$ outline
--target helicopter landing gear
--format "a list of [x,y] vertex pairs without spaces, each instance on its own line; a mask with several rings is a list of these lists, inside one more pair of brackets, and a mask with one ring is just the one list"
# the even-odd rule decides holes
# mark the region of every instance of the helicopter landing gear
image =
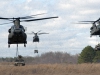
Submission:
[[92,37],[92,35],[89,36]]
[[24,42],[24,47],[26,47],[27,41]]
[[24,47],[26,47],[26,44],[24,44]]
[[8,48],[10,48],[10,44],[8,44]]

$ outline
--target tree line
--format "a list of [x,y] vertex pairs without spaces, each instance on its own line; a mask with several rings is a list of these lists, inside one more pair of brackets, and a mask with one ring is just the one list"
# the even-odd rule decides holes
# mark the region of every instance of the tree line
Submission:
[[[82,51],[80,54],[72,55],[66,52],[49,52],[41,54],[40,56],[38,55],[34,57],[24,56],[23,58],[27,64],[49,64],[47,63],[51,64],[60,63],[64,63],[69,64],[70,63],[74,64],[81,63],[99,63],[100,61],[100,51],[95,51],[94,48],[93,48],[90,46],[86,46]],[[13,62],[17,59],[14,57],[15,58],[10,57],[6,57],[6,58],[1,57],[0,60],[0,62]]]
[[[46,52],[48,53],[44,53],[39,56],[40,55],[38,55],[34,57],[24,56],[23,58],[27,64],[46,64],[51,63],[49,64],[60,63],[77,63],[78,55],[70,55],[69,53],[65,52]],[[0,62],[13,62],[17,59],[14,57],[15,58],[10,57],[5,57],[7,58],[0,58]]]

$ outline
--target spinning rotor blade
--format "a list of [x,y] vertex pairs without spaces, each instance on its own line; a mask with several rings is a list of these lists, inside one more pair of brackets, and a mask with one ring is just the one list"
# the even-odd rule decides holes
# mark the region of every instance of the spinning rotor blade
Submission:
[[32,30],[32,35],[34,33],[35,34]]
[[13,23],[14,22],[8,22],[10,23],[6,23],[0,24],[1,25]]
[[73,23],[76,24],[92,24],[90,23],[84,23],[78,22],[80,23]]
[[0,19],[15,19],[13,18],[6,18],[0,17]]
[[76,24],[91,24],[96,25],[96,23],[100,23],[100,18],[95,21],[80,21],[77,23],[73,23]]
[[[0,19],[6,19],[4,20],[8,19],[6,20],[12,19],[24,19],[35,18],[32,16],[36,16],[45,14],[46,13],[42,13],[40,14],[32,15],[23,17],[19,17],[15,18],[14,17],[12,18],[8,18],[0,17]],[[12,21],[14,20],[10,20]]]
[[41,30],[37,32],[37,33],[41,32]]
[[21,19],[23,19],[34,18],[33,16],[36,16],[45,14],[46,13],[42,13],[40,14],[33,15],[22,17],[18,17]]
[[42,13],[40,14],[39,14],[27,16],[25,17],[37,16],[38,15],[42,15],[46,13]]
[[24,19],[35,18],[31,16],[26,16],[28,17],[24,17],[12,18],[6,18],[0,17],[0,19],[9,20],[10,19],[14,19],[9,21],[13,21],[15,19]]
[[98,21],[79,21],[79,24],[94,24]]
[[49,17],[45,18],[41,18],[37,19],[25,20],[24,20],[20,22],[24,22],[35,21],[48,19],[57,18],[59,17]]
[[29,34],[36,34],[32,31],[31,33],[26,33]]
[[38,33],[38,35],[45,34],[50,34],[48,33]]
[[96,22],[94,21],[78,21],[81,22]]
[[100,21],[100,18],[95,21],[78,21],[81,22],[88,22],[95,23],[99,21]]

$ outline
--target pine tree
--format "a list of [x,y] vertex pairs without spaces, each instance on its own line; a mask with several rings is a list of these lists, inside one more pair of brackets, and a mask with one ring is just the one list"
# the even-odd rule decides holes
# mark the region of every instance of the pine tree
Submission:
[[93,61],[94,56],[95,58],[95,53],[94,49],[90,46],[88,46],[84,48],[81,53],[79,57],[78,58],[78,63],[92,63]]
[[96,51],[95,58],[94,56],[93,62],[96,63],[100,63],[100,51]]

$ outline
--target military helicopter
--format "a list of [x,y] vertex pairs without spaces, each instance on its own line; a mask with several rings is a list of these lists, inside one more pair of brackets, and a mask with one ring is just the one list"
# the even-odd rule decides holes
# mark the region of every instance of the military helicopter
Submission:
[[[95,21],[79,21],[79,23],[84,24],[88,24],[92,23],[92,27],[90,29],[90,37],[99,35],[100,38],[100,18]],[[100,51],[100,44],[97,44],[94,49],[96,51]]]
[[[79,21],[79,24],[90,24],[91,22],[92,26],[90,29],[90,37],[92,37],[92,35],[96,36],[94,35],[99,35],[100,37],[100,18],[95,21]],[[88,23],[85,23],[86,22]]]
[[[24,44],[24,47],[26,47],[27,41],[27,35],[26,35],[24,27],[21,25],[20,26],[20,22],[27,22],[34,21],[43,20],[47,19],[58,18],[58,16],[53,17],[39,18],[32,17],[37,15],[32,15],[30,16],[21,17],[13,18],[8,18],[0,17],[0,19],[11,21],[10,23],[14,23],[14,25],[7,31],[9,32],[8,39],[8,47],[10,47],[10,44],[18,44],[16,45],[20,44]],[[6,24],[10,24],[8,23],[2,23],[4,24],[0,24],[1,25]]]
[[94,50],[96,51],[100,51],[100,44],[99,43],[95,46]]
[[39,33],[41,30],[37,32],[36,33],[32,31],[33,32],[29,34],[34,34],[33,41],[34,42],[39,42],[39,36],[37,35],[46,34],[50,34],[48,33],[42,33],[44,32],[40,33]]
[[27,35],[26,35],[24,27],[21,25],[20,26],[20,21],[17,17],[17,19],[12,22],[14,22],[14,26],[13,26],[7,31],[9,32],[8,39],[8,47],[10,47],[10,44],[23,44],[24,42],[24,47],[26,47],[27,40],[25,39],[27,39]]

